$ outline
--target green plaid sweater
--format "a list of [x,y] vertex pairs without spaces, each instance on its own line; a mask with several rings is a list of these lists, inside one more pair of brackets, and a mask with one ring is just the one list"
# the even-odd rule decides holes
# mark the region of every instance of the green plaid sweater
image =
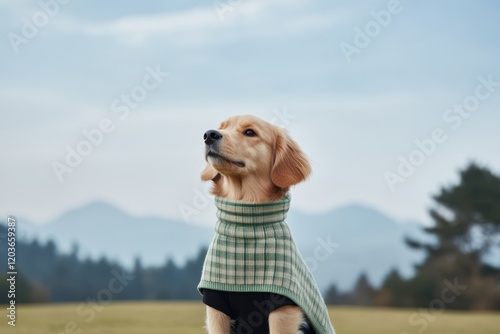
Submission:
[[285,220],[290,204],[290,195],[288,194],[282,199],[274,202],[251,204],[238,201],[231,201],[216,197],[215,201],[218,219],[215,229],[216,233],[208,252],[204,263],[201,280],[198,286],[200,293],[204,289],[241,292],[272,292],[288,297],[301,307],[318,334],[329,333],[335,333],[330,321],[327,309],[313,277],[298,251],[287,226]]

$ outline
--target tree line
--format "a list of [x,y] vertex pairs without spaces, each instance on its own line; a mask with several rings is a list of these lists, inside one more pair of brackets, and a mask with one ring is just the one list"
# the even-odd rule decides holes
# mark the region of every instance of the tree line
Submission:
[[[138,257],[132,269],[126,269],[118,263],[109,260],[104,257],[97,260],[88,259],[80,259],[78,255],[78,247],[74,246],[73,251],[69,254],[61,254],[53,241],[49,241],[44,244],[35,239],[31,241],[17,241],[17,258],[16,303],[30,303],[84,301],[93,297],[98,296],[100,291],[107,288],[112,280],[118,276],[127,276],[127,281],[124,288],[112,296],[113,300],[161,300],[174,299],[193,300],[201,298],[196,289],[205,255],[207,250],[202,248],[196,256],[180,266],[170,259],[161,266],[153,267],[144,267]],[[6,257],[1,257],[0,264],[0,304],[8,303],[7,292],[6,270],[7,266]],[[0,243],[1,253],[5,254],[6,242]],[[0,235],[5,234],[5,226],[0,224]]]

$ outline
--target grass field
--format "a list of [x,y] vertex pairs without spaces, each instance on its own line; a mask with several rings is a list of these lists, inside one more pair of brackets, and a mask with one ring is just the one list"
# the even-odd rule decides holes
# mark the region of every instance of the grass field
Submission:
[[[190,302],[135,302],[125,303],[114,302],[99,309],[97,305],[93,308],[75,304],[61,304],[20,306],[17,310],[16,327],[7,326],[6,307],[2,305],[3,313],[0,328],[0,333],[4,334],[68,334],[87,333],[120,334],[187,333],[191,334],[203,333],[204,307],[201,303]],[[500,313],[486,312],[477,313],[448,311],[441,313],[418,315],[418,310],[404,309],[386,309],[343,307],[330,308],[330,315],[338,334],[391,334],[467,334],[500,334]]]

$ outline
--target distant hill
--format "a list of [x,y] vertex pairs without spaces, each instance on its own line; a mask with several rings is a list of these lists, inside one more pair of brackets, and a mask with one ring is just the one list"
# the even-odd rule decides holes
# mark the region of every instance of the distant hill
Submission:
[[[413,272],[413,265],[423,259],[422,255],[408,248],[404,243],[404,237],[410,235],[414,237],[424,238],[420,229],[420,225],[416,223],[399,223],[373,209],[360,205],[351,205],[321,214],[307,214],[299,212],[293,212],[289,215],[288,222],[300,250],[310,267],[318,283],[322,288],[333,282],[342,290],[351,289],[355,281],[361,272],[366,272],[372,284],[379,284],[391,268],[398,268],[404,276],[410,276]],[[315,250],[328,240],[336,245],[331,248],[332,253],[324,261],[316,260],[317,267],[314,269]],[[325,252],[319,251],[320,259]]]
[[[403,274],[409,276],[412,272],[412,265],[422,259],[419,254],[405,246],[403,240],[405,235],[417,236],[421,234],[417,223],[399,223],[377,211],[362,205],[350,205],[320,214],[310,214],[291,210],[287,220],[298,246],[322,289],[334,282],[342,290],[350,289],[361,271],[365,271],[372,282],[378,285],[391,268],[399,268]],[[53,239],[61,250],[69,252],[74,244],[78,244],[80,256],[95,258],[104,256],[131,268],[135,257],[140,257],[144,265],[163,265],[169,257],[180,263],[195,256],[200,248],[209,244],[213,236],[213,229],[158,217],[138,217],[127,214],[118,208],[103,202],[94,202],[87,205],[67,212],[54,220],[42,225],[38,225],[19,219],[19,233],[29,239],[37,237],[42,240]],[[323,245],[329,242],[336,244],[325,250]]]
[[104,256],[111,260],[115,260],[128,267],[132,267],[135,257],[139,256],[145,265],[163,264],[170,258],[183,263],[187,258],[196,255],[200,248],[207,245],[211,239],[211,229],[182,223],[183,222],[154,217],[137,217],[128,214],[116,207],[104,202],[94,202],[85,206],[69,211],[52,221],[40,226],[30,223],[26,224],[20,219],[20,233],[32,238],[36,236],[42,240],[53,239],[61,250],[66,251],[71,250],[74,244],[78,244],[81,255],[96,258]]

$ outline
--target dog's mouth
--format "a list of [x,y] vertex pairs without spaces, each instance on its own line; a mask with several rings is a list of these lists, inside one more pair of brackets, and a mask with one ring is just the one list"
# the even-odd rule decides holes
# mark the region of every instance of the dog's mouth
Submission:
[[234,161],[229,159],[218,153],[214,152],[211,150],[207,152],[206,156],[225,161],[234,165],[241,168],[245,167],[245,164],[242,162],[238,161]]

